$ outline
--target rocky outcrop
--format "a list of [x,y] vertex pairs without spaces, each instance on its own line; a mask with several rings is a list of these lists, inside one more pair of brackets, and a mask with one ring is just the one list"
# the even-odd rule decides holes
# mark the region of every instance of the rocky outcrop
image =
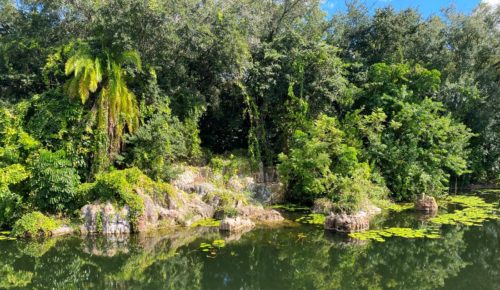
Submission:
[[178,216],[176,220],[177,224],[187,225],[187,226],[196,221],[204,218],[208,218],[213,216],[215,211],[214,207],[206,203],[201,200],[200,196],[187,195],[180,193],[177,199],[177,204],[171,208],[174,209],[178,212],[174,214]]
[[271,204],[284,203],[285,199],[285,192],[283,184],[279,182],[274,182],[270,183],[255,183],[250,186],[249,189],[254,195],[254,198],[259,201],[267,204]]
[[369,204],[364,207],[364,209],[356,213],[351,214],[341,213],[331,213],[326,219],[324,225],[324,229],[331,230],[341,232],[346,232],[348,233],[352,232],[363,231],[369,229],[370,221],[372,217],[380,213],[381,213],[381,209],[371,204]]
[[81,214],[83,222],[79,230],[83,233],[92,233],[115,234],[126,234],[130,233],[132,229],[129,216],[130,212],[129,207],[126,205],[121,208],[115,208],[115,206],[109,202],[102,204],[95,203],[84,206],[81,210]]
[[195,169],[187,169],[176,177],[172,184],[179,189],[188,193],[196,193],[202,196],[212,192],[216,189],[212,184],[206,181],[208,174],[206,168],[199,168]]
[[265,223],[269,223],[280,222],[284,221],[283,216],[277,211],[273,209],[266,209],[262,207],[264,206],[258,205],[249,205],[245,206],[241,206],[237,208],[239,215],[243,217],[248,218],[256,222]]
[[250,219],[241,217],[236,217],[234,218],[225,218],[221,221],[220,225],[219,230],[223,231],[234,232],[239,232],[248,230],[253,228],[256,225]]
[[60,227],[51,231],[50,232],[50,236],[54,237],[58,236],[67,235],[74,233],[74,229],[67,225],[64,225]]
[[[284,220],[278,211],[264,208],[260,205],[248,205],[251,199],[244,193],[253,190],[267,191],[263,195],[268,201],[272,196],[272,192],[283,192],[282,185],[278,183],[274,184],[259,184],[255,182],[253,177],[234,176],[226,182],[222,181],[222,176],[216,176],[207,168],[199,168],[187,167],[171,184],[155,184],[154,190],[135,184],[134,192],[143,202],[142,212],[132,220],[132,212],[128,205],[122,206],[108,202],[97,202],[84,206],[81,210],[81,215],[83,222],[80,228],[82,233],[102,233],[108,235],[128,234],[133,231],[143,232],[164,227],[179,225],[188,226],[201,219],[216,217],[220,218],[237,216],[244,221],[249,220],[257,223],[271,223],[280,222]],[[259,179],[272,181],[276,179],[276,172],[259,174]]]
[[236,192],[241,192],[247,190],[251,190],[255,183],[254,178],[250,177],[244,177],[232,176],[227,183],[227,185],[228,189],[233,191]]
[[369,227],[369,223],[370,219],[369,215],[364,212],[360,212],[355,214],[347,214],[343,213],[337,214],[331,213],[326,219],[324,225],[325,229],[330,230],[341,232],[353,232],[367,230]]
[[247,176],[233,176],[226,182],[223,181],[223,177],[219,174],[215,174],[205,167],[196,167],[184,168],[184,171],[176,177],[172,184],[179,189],[188,193],[195,193],[202,196],[212,193],[223,188],[217,188],[212,184],[224,184],[225,189],[235,192],[243,192],[245,191],[253,193],[253,198],[263,203],[271,204],[284,202],[285,194],[284,186],[279,181],[276,169],[272,167],[262,168],[251,177]]
[[159,206],[157,206],[151,197],[147,195],[141,194],[139,195],[143,201],[144,205],[144,209],[142,214],[139,218],[137,222],[137,231],[141,232],[149,230],[157,227],[159,218],[159,209],[158,211]]
[[137,223],[133,225],[130,218],[130,211],[128,205],[118,208],[110,202],[89,204],[85,206],[81,209],[81,215],[83,222],[80,228],[81,232],[85,234],[90,233],[117,234],[127,234],[133,231],[143,232],[165,226],[182,225],[189,226],[191,223],[204,218],[212,217],[215,211],[213,207],[208,204],[203,202],[199,196],[195,195],[190,195],[180,191],[173,193],[168,198],[166,207],[161,206],[148,195],[139,194],[144,204],[143,211],[137,220]]
[[438,210],[438,205],[434,197],[430,196],[426,196],[424,197],[416,200],[414,206],[415,210],[425,212],[430,212],[430,213],[439,211]]
[[368,204],[366,205],[365,205],[362,211],[367,213],[370,217],[372,217],[376,215],[381,213],[382,211],[382,209],[372,204]]

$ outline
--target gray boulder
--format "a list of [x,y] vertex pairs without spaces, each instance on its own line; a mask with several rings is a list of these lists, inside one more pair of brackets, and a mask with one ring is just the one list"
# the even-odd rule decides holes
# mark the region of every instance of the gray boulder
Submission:
[[234,217],[236,218],[224,218],[221,222],[219,229],[222,231],[235,232],[239,232],[248,230],[253,228],[255,225],[250,219],[246,218],[238,217]]

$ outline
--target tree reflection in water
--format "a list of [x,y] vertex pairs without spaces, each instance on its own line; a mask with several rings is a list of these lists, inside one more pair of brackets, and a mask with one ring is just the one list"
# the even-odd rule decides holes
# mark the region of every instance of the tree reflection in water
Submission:
[[[441,240],[389,238],[385,243],[355,241],[341,235],[328,233],[317,227],[305,225],[270,229],[258,229],[241,235],[223,236],[208,229],[188,229],[181,231],[122,237],[73,237],[50,239],[39,241],[4,241],[0,243],[0,288],[45,288],[69,289],[76,288],[115,289],[133,288],[146,289],[411,289],[469,289],[473,288],[490,289],[500,284],[500,222],[487,222],[484,226],[471,228],[455,226],[448,226],[443,229]],[[208,255],[199,247],[202,242],[209,243],[217,239],[224,239],[226,246],[219,249],[213,257]],[[422,223],[415,215],[410,223]],[[407,225],[408,222],[398,222],[398,225]]]

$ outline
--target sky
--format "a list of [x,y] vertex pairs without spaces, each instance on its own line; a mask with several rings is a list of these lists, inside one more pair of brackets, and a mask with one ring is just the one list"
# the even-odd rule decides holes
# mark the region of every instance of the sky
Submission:
[[[365,3],[372,12],[374,9],[391,5],[397,10],[401,10],[412,7],[413,8],[417,8],[425,18],[433,15],[441,15],[440,9],[452,6],[457,10],[463,13],[469,14],[482,0],[424,0],[417,1],[413,0],[360,0],[361,3]],[[345,0],[323,0],[322,8],[330,15],[339,12],[345,11],[346,7]],[[500,5],[500,0],[483,0],[493,5]]]

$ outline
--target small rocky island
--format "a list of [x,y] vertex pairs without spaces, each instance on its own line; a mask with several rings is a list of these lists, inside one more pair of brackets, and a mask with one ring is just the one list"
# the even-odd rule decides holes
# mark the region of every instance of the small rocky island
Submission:
[[[214,221],[221,231],[237,232],[250,229],[257,225],[277,224],[285,220],[277,210],[267,208],[263,205],[276,202],[283,198],[283,186],[277,181],[276,174],[270,174],[264,170],[250,176],[239,177],[236,175],[224,182],[222,175],[214,174],[208,167],[185,167],[175,180],[170,183],[159,183],[151,180],[139,171],[132,169],[121,172],[124,182],[122,190],[129,195],[126,202],[99,199],[81,208],[81,223],[70,226],[65,224],[51,231],[49,235],[59,235],[77,232],[84,234],[103,234],[107,235],[122,234],[129,234],[133,232],[145,232],[174,227],[202,226]],[[89,184],[88,193],[106,186],[104,181],[98,180],[94,184]]]

